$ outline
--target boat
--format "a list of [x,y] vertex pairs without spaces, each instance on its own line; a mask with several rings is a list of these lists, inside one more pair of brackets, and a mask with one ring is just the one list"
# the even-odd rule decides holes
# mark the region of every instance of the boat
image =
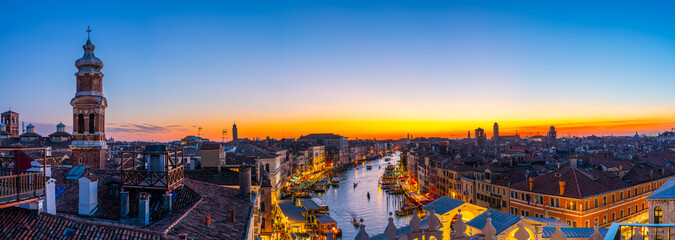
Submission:
[[368,165],[367,168],[367,170],[372,170],[372,165]]
[[333,186],[339,186],[340,179],[338,177],[334,177],[331,181]]
[[326,190],[327,182],[321,181],[320,181],[315,184],[314,191],[322,192]]

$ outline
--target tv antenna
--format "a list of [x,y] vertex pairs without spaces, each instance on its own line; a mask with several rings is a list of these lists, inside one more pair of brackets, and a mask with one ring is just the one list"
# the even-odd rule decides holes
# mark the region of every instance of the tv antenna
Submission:
[[225,140],[225,139],[227,135],[227,131],[228,130],[224,129],[222,131],[222,141],[224,144]]
[[201,138],[201,134],[202,128],[200,125],[198,128],[198,132],[197,136]]

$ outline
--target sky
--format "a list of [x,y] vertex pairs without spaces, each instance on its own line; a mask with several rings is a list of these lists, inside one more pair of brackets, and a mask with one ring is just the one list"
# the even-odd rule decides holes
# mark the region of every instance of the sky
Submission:
[[75,93],[75,60],[82,57],[87,25],[92,27],[91,40],[96,46],[95,54],[104,62],[103,90],[109,104],[106,110],[106,136],[121,140],[177,140],[187,135],[196,135],[201,125],[203,137],[221,141],[224,128],[231,141],[231,126],[236,121],[240,138],[297,137],[311,133],[333,132],[351,138],[400,138],[409,133],[415,136],[465,137],[468,131],[482,126],[491,137],[493,122],[499,122],[502,134],[542,135],[554,124],[561,136],[655,134],[675,127],[675,11],[673,2],[619,1],[371,1],[127,1],[0,1],[0,108],[20,112],[20,121],[36,124],[36,131],[45,135],[54,132],[59,121],[72,127],[72,109],[69,102]]

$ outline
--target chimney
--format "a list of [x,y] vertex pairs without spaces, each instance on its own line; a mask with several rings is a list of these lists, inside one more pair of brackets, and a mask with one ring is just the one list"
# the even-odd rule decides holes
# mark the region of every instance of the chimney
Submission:
[[654,179],[654,171],[652,170],[650,170],[649,177],[650,175],[650,179]]
[[559,181],[560,193],[560,195],[564,195],[565,190],[565,186],[566,182],[564,181]]
[[244,164],[240,167],[239,172],[240,196],[241,194],[245,199],[250,199],[251,191],[251,167],[245,164]]
[[570,164],[572,168],[577,168],[578,166],[578,159],[576,158],[571,158],[570,160]]
[[211,221],[211,216],[209,213],[207,216],[206,214],[205,223],[206,227],[208,227],[210,225]]
[[661,171],[662,176],[665,176],[665,168],[662,168]]
[[179,239],[180,240],[187,240],[188,234],[186,233],[182,233],[178,235]]
[[232,222],[235,222],[236,218],[235,210],[233,209],[231,209],[231,218]]
[[171,214],[172,210],[172,193],[167,193],[169,194],[163,194],[162,197],[163,210],[165,214],[166,213]]
[[129,213],[129,192],[125,191],[121,191],[120,193],[121,209],[121,217],[122,219],[126,219]]
[[138,217],[139,219],[143,225],[148,225],[150,221],[150,204],[149,206],[150,200],[150,194],[146,192],[142,192],[138,194],[139,203],[138,212],[139,210]]
[[56,214],[55,195],[55,179],[51,178],[50,179],[46,181],[45,188],[45,200],[46,198],[45,205],[45,212],[49,213],[50,214]]
[[533,191],[534,183],[534,179],[533,177],[529,177],[529,190],[532,191]]
[[90,216],[96,210],[98,201],[97,202],[98,188],[98,179],[91,173],[86,173],[85,176],[78,179],[79,189],[79,207],[78,214],[84,216]]

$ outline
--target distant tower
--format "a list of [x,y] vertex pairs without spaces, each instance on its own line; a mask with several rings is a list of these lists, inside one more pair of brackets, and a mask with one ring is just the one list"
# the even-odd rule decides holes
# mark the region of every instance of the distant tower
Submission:
[[65,129],[66,127],[62,122],[58,124],[57,127],[57,132],[65,132]]
[[476,128],[475,131],[474,137],[476,140],[476,144],[479,146],[483,146],[485,142],[486,137],[485,134],[484,129],[480,128]]
[[[79,71],[75,73],[76,79],[76,92],[75,96],[70,103],[73,108],[73,132],[71,150],[72,148],[72,158],[75,165],[86,165],[92,168],[99,169],[103,169],[105,165],[105,154],[107,147],[105,133],[105,110],[108,105],[102,90],[102,83],[103,73],[100,71],[103,66],[103,62],[93,54],[95,47],[91,42],[89,36],[84,48],[84,55],[74,63]],[[88,36],[91,31],[88,27]]]
[[493,126],[493,140],[499,140],[499,126],[497,122],[495,122]]
[[470,139],[471,137],[470,131],[468,131],[468,133],[467,138]]
[[236,122],[233,124],[232,131],[233,137],[233,141],[237,141],[238,139],[238,133],[237,129]]
[[18,137],[19,135],[19,114],[15,112],[11,111],[11,109],[1,114],[1,122],[6,125],[6,131],[10,133],[12,138],[13,137]]
[[554,126],[550,126],[550,129],[547,135],[549,141],[551,142],[555,142],[557,137],[557,134]]

